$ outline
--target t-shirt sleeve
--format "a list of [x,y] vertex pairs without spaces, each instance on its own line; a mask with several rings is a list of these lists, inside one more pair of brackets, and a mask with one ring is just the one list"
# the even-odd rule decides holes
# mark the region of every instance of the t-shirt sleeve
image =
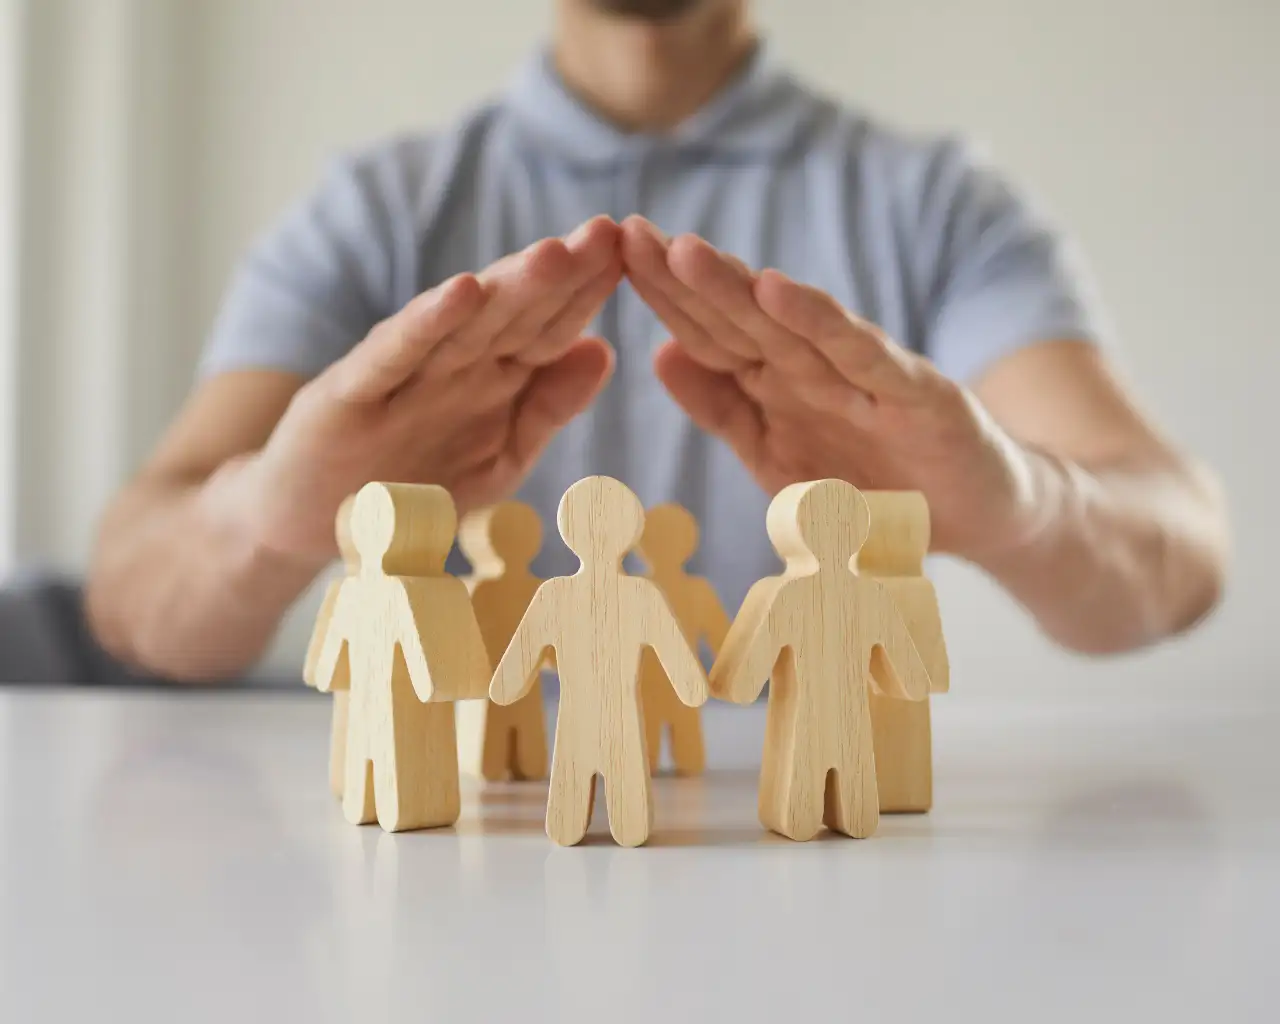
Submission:
[[396,196],[389,193],[387,175],[373,156],[336,159],[312,192],[296,202],[255,242],[237,268],[208,338],[197,372],[203,378],[231,370],[274,369],[312,377],[348,352],[375,324],[392,313],[396,250]]
[[924,351],[948,377],[969,383],[1003,357],[1019,349],[1047,340],[1075,340],[1109,346],[1111,333],[1096,289],[1077,247],[1021,190],[963,146],[951,145],[943,149],[926,191],[921,228],[926,237],[923,250],[934,254]]

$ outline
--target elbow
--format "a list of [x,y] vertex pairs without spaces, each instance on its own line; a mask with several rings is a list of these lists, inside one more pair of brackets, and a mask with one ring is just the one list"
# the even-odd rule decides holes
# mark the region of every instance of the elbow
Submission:
[[85,624],[91,639],[98,649],[119,665],[133,672],[152,672],[145,658],[136,616],[128,598],[129,588],[115,579],[109,569],[95,560],[85,581],[84,600]]
[[1226,596],[1233,549],[1228,505],[1223,485],[1219,477],[1204,464],[1193,464],[1188,469],[1189,488],[1194,500],[1188,503],[1189,510],[1180,532],[1186,567],[1185,599],[1171,624],[1170,636],[1178,636],[1188,634],[1210,619],[1221,606]]
[[243,674],[253,662],[242,659],[228,660],[228,652],[220,650],[216,644],[184,644],[161,620],[165,617],[152,615],[123,587],[98,572],[92,572],[86,582],[84,608],[86,625],[92,640],[104,654],[127,671],[152,681],[186,685],[214,685],[228,682]]
[[1133,595],[1126,614],[1117,609],[1100,620],[1091,615],[1086,622],[1041,623],[1049,637],[1068,650],[1087,656],[1115,656],[1138,652],[1165,642],[1189,636],[1210,620],[1223,604],[1227,590],[1232,550],[1227,503],[1219,480],[1204,466],[1191,466],[1185,476],[1187,500],[1168,505],[1145,554],[1121,576],[1129,580],[1123,588]]
[[128,624],[127,616],[123,614],[120,603],[110,599],[111,586],[103,582],[99,573],[91,571],[86,581],[84,599],[84,610],[86,625],[92,639],[101,650],[115,661],[133,667],[136,656]]

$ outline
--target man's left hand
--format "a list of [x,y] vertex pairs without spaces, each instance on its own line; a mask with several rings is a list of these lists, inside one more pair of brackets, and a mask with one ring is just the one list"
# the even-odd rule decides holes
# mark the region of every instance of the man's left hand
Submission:
[[794,482],[837,477],[869,490],[913,490],[923,492],[931,509],[932,549],[972,557],[1021,543],[1035,528],[1036,498],[1029,453],[1004,432],[969,391],[942,375],[928,360],[897,345],[878,328],[853,316],[828,295],[769,269],[759,274],[694,235],[668,240],[650,223],[636,216],[623,223],[623,259],[633,286],[673,334],[655,357],[655,372],[696,425],[728,442],[769,495]]

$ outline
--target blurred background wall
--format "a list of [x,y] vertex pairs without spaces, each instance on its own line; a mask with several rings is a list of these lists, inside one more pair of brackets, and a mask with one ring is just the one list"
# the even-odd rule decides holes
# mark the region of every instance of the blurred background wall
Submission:
[[[0,351],[6,322],[20,342],[7,396],[16,460],[4,461],[6,427],[0,426],[0,484],[14,513],[9,546],[23,560],[81,569],[96,516],[115,485],[140,461],[183,398],[203,338],[237,256],[289,201],[314,182],[327,156],[389,132],[437,124],[496,89],[548,27],[550,2],[411,0],[0,0],[0,79],[16,83],[15,119],[0,121],[21,143],[7,170],[0,140]],[[958,692],[1039,695],[1050,689],[1096,689],[1112,698],[1203,688],[1264,691],[1277,668],[1268,583],[1280,564],[1275,518],[1277,424],[1273,388],[1280,362],[1273,314],[1280,231],[1280,2],[1260,0],[762,0],[759,19],[796,71],[841,97],[907,127],[963,129],[1031,189],[1084,243],[1125,344],[1125,370],[1173,433],[1221,469],[1232,499],[1239,555],[1227,608],[1192,640],[1131,659],[1088,666],[1052,650],[986,581],[960,566],[938,568]],[[297,613],[273,657],[295,667],[311,604]],[[21,193],[16,232],[5,232],[5,194]]]
[[18,60],[19,40],[18,9],[14,0],[0,0],[0,574],[6,572],[16,544],[14,486],[17,463],[16,381],[17,324],[16,311],[19,200],[18,191],[19,99],[20,65]]

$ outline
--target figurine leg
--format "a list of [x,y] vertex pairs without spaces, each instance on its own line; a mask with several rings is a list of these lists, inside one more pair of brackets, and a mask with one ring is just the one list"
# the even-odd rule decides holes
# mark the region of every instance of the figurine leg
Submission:
[[593,767],[585,763],[576,763],[562,748],[566,745],[558,742],[554,750],[547,804],[546,829],[548,836],[560,846],[572,846],[581,842],[590,824],[594,799],[596,775]]
[[[795,730],[794,717],[776,695],[771,696],[767,711],[765,744],[763,749],[758,797],[758,812],[761,826],[795,840],[794,826],[791,822],[792,805],[796,798],[795,776],[797,768],[793,751]],[[816,816],[820,823],[821,810]]]
[[333,702],[330,753],[330,785],[334,796],[341,800],[345,789],[349,691],[334,691],[332,695]]
[[515,780],[545,779],[548,771],[548,756],[546,730],[543,704],[539,687],[522,700],[531,702],[528,706],[521,708],[520,715],[513,729],[510,740],[513,749],[511,757],[511,773]]
[[874,750],[871,742],[870,713],[865,703],[861,711],[862,723],[855,736],[865,737],[868,741],[856,743],[843,764],[833,769],[826,781],[824,822],[832,830],[856,838],[867,838],[877,830],[879,819],[879,800]]
[[698,710],[681,706],[681,711],[673,717],[669,725],[670,745],[676,772],[680,775],[700,775],[705,769],[705,750],[701,718]]
[[393,832],[448,826],[456,822],[460,812],[460,793],[454,709],[449,702],[418,704],[409,714],[402,714],[396,723],[393,760],[387,766],[375,765],[375,781],[378,797],[379,821],[386,831]]
[[349,741],[346,762],[346,774],[343,796],[343,812],[347,821],[356,825],[370,824],[377,820],[375,800],[373,767],[361,745],[352,745]]
[[508,708],[488,702],[485,708],[481,762],[481,777],[489,781],[499,781],[507,778],[510,770],[509,760],[510,744],[510,727],[508,721]]
[[650,788],[650,776],[645,759],[642,730],[638,719],[623,728],[621,750],[616,752],[613,765],[615,772],[605,776],[606,798],[611,833],[618,844],[625,847],[639,846],[647,841],[652,828],[653,812]]
[[805,842],[812,840],[822,828],[824,777],[808,771],[792,770],[784,779],[785,787],[779,796],[776,820],[768,826],[794,841]]
[[647,703],[643,709],[646,758],[648,769],[651,774],[655,774],[660,770],[661,762],[661,741],[664,722],[657,708]]

